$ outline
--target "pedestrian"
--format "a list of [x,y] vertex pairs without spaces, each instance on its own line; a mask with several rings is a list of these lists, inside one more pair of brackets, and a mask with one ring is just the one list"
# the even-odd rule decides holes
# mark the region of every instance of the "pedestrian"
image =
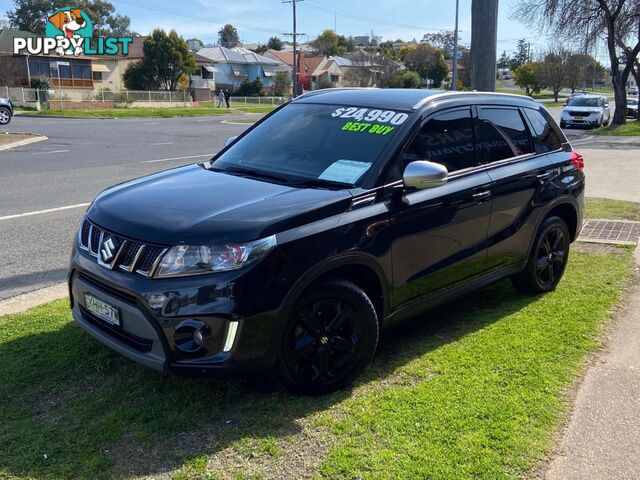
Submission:
[[221,88],[218,95],[218,108],[222,108],[226,99],[226,97],[224,92]]
[[230,108],[230,93],[228,89],[225,89],[224,92],[224,96],[226,103],[227,108]]

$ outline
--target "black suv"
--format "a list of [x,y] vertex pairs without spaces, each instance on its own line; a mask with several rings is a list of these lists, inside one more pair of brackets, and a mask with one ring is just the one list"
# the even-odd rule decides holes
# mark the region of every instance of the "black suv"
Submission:
[[68,277],[74,318],[84,329],[113,349],[138,362],[161,371],[192,375],[217,375],[272,367],[286,386],[310,394],[332,391],[353,381],[374,356],[381,326],[508,276],[522,290],[539,294],[553,290],[563,275],[572,241],[577,237],[582,222],[584,181],[582,157],[572,148],[544,108],[526,97],[496,94],[401,90],[354,89],[311,92],[281,107],[236,138],[208,162],[173,169],[110,188],[96,197],[80,226]]

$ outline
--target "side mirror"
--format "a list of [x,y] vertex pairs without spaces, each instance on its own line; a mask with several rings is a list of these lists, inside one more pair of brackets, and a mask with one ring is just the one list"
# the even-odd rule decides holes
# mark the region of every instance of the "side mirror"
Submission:
[[403,173],[403,180],[405,188],[414,188],[419,190],[438,187],[446,184],[448,177],[448,171],[446,167],[442,165],[428,161],[415,161],[408,164]]
[[238,137],[237,136],[233,136],[228,138],[225,144],[225,148],[226,147],[230,145],[235,142]]

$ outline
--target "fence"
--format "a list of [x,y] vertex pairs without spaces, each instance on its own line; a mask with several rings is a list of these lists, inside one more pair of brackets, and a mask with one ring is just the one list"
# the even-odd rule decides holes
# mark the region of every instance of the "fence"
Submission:
[[134,106],[143,106],[147,105],[160,106],[192,106],[192,99],[189,91],[121,91],[82,89],[57,89],[39,90],[28,88],[0,86],[0,97],[8,98],[15,104],[19,106],[34,106],[38,108],[48,102],[52,108],[79,108],[107,108],[112,107],[116,104],[130,104]]
[[[153,106],[193,106],[193,100],[190,91],[121,91],[82,89],[57,89],[39,90],[28,88],[0,86],[0,97],[9,98],[16,106],[26,106],[40,108],[49,104],[51,108],[61,109],[86,108],[111,108],[118,104],[129,104],[134,107]],[[288,97],[234,97],[230,100],[235,106],[244,105],[280,105],[289,101]],[[210,101],[218,101],[214,91]]]

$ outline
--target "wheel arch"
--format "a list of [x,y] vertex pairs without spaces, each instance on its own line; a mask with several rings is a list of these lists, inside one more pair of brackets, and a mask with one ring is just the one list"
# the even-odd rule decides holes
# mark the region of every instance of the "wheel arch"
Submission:
[[576,198],[570,195],[566,195],[555,199],[554,201],[549,203],[537,221],[535,228],[535,235],[532,236],[527,253],[528,259],[541,226],[548,217],[557,216],[564,220],[569,230],[571,243],[576,240],[581,230],[581,210],[578,202]]
[[327,260],[309,270],[298,279],[290,290],[283,303],[282,311],[288,315],[299,298],[308,288],[323,281],[336,278],[350,281],[363,290],[370,299],[376,309],[380,323],[389,310],[389,289],[385,273],[382,268],[375,259],[365,254],[347,254]]

